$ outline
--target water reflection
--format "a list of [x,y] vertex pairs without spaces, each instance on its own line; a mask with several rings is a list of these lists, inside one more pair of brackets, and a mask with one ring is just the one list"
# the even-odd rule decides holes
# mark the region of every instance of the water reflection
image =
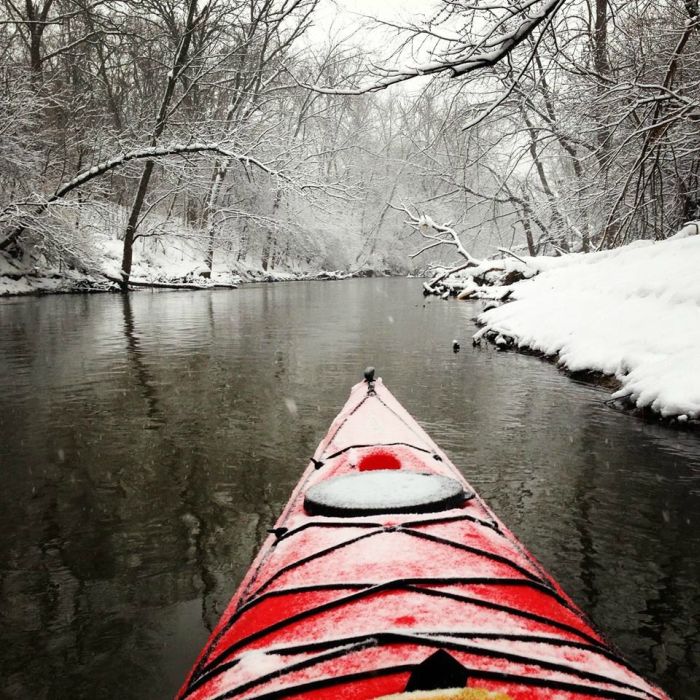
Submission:
[[[0,303],[0,390],[5,408],[0,414],[0,461],[5,482],[0,494],[0,608],[2,633],[0,696],[124,698],[167,697],[174,692],[297,480],[298,475],[364,366],[375,363],[393,391],[462,467],[473,484],[579,602],[643,671],[661,681],[676,698],[693,698],[700,661],[698,568],[700,475],[697,438],[644,424],[605,408],[600,391],[573,383],[537,359],[468,347],[470,305],[422,300],[414,281],[366,280],[346,283],[275,285],[229,292],[25,299]],[[452,338],[462,339],[462,353],[451,353]]]
[[148,407],[147,414],[150,421],[146,428],[156,429],[164,423],[158,403],[157,392],[153,378],[144,359],[144,355],[141,347],[140,340],[135,327],[132,308],[132,296],[122,294],[121,299],[123,307],[124,321],[124,329],[127,351],[127,356],[133,368],[133,373],[141,389],[143,397]]

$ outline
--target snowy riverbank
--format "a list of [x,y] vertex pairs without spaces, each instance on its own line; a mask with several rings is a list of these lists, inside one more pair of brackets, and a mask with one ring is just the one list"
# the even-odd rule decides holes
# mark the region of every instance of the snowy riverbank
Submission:
[[[231,288],[247,283],[315,280],[338,280],[355,277],[385,276],[391,272],[365,269],[351,271],[335,270],[266,270],[246,262],[215,265],[213,273],[210,277],[204,275],[203,254],[195,248],[184,246],[151,246],[140,251],[133,265],[131,279],[135,286],[168,287],[172,286],[195,289],[203,289],[219,287]],[[20,262],[0,253],[0,296],[64,293],[116,291],[121,259],[121,241],[104,237],[97,245],[97,255],[84,270],[50,266],[40,259],[32,262]]]
[[478,321],[484,327],[474,336],[477,343],[483,336],[499,345],[531,350],[551,358],[567,371],[598,373],[615,377],[620,387],[612,396],[637,409],[682,422],[700,421],[700,256],[700,239],[693,224],[668,240],[660,242],[642,241],[611,251],[563,256],[504,260],[505,271],[534,276],[507,286],[487,287],[474,285],[473,279],[467,279],[465,296],[498,299],[507,298],[508,302],[479,314]]

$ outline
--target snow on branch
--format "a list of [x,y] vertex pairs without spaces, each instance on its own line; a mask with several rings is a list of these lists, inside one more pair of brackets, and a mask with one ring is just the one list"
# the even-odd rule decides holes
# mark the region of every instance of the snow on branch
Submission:
[[102,162],[80,173],[70,181],[63,184],[47,200],[47,204],[63,197],[73,190],[89,181],[131,161],[156,158],[160,157],[190,153],[210,152],[236,160],[245,165],[252,165],[270,175],[289,180],[289,178],[278,171],[274,170],[260,161],[247,155],[232,152],[217,144],[205,143],[192,143],[188,144],[174,144],[166,146],[152,147],[128,152]]
[[475,258],[465,247],[458,233],[449,223],[439,224],[426,214],[413,213],[407,206],[397,206],[389,204],[392,209],[403,212],[408,218],[404,221],[428,242],[409,256],[414,258],[429,250],[444,246],[453,247],[463,261],[451,266],[439,266],[441,272],[423,285],[425,293],[440,295],[446,298],[449,294],[449,287],[445,282],[449,277],[465,270],[470,270],[467,274],[473,281],[470,288],[472,292],[478,289],[478,285],[489,285],[494,284],[507,285],[526,276],[537,274],[538,270],[528,259],[521,257],[508,248],[500,247],[496,250],[502,255],[511,257],[520,263],[517,269],[501,260]]
[[[168,156],[184,154],[209,152],[217,154],[239,162],[245,166],[253,166],[271,176],[291,183],[291,178],[280,171],[272,168],[261,161],[246,154],[233,152],[215,143],[189,143],[148,147],[124,153],[99,163],[81,172],[70,180],[60,185],[53,194],[48,197],[42,202],[36,204],[36,209],[28,216],[35,217],[40,215],[53,203],[63,198],[74,190],[103,175],[132,161],[147,160]],[[0,241],[0,250],[4,250],[11,246],[24,231],[29,223],[26,219],[13,227]],[[300,185],[300,189],[311,188],[316,185],[310,184]]]
[[444,246],[453,247],[464,262],[446,269],[440,274],[424,285],[427,292],[435,293],[435,286],[453,274],[468,268],[480,266],[483,261],[471,255],[464,246],[456,230],[448,224],[438,224],[428,215],[411,212],[407,206],[397,206],[389,203],[390,207],[407,215],[406,223],[429,242],[409,256],[414,258],[431,249]]
[[[372,83],[347,88],[306,84],[297,79],[287,70],[299,86],[324,94],[343,95],[359,95],[383,90],[392,85],[422,76],[447,74],[451,77],[459,77],[473,72],[492,67],[508,57],[518,46],[532,36],[543,23],[545,27],[566,0],[521,0],[506,6],[496,5],[481,7],[469,7],[470,11],[478,10],[496,17],[479,36],[452,34],[445,36],[436,35],[431,24],[428,28],[410,27],[396,27],[406,31],[415,38],[424,38],[426,34],[437,39],[439,46],[432,52],[433,60],[400,69],[393,69],[384,67],[374,68],[376,78]],[[475,26],[482,26],[487,22],[475,14]]]
[[405,222],[430,242],[414,253],[409,257],[414,258],[430,249],[444,245],[454,247],[459,255],[470,265],[475,266],[481,264],[481,260],[472,256],[466,249],[462,243],[457,232],[448,224],[438,224],[428,215],[411,212],[406,205],[398,206],[388,203],[393,210],[404,212],[408,218]]

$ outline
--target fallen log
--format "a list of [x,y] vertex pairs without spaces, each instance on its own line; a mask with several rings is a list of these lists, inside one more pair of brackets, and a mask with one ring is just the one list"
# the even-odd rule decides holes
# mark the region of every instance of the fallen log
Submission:
[[[149,288],[174,289],[190,289],[203,290],[215,288],[237,289],[238,285],[232,284],[217,283],[211,284],[199,284],[192,282],[153,282],[129,279],[128,285],[136,287]],[[105,278],[117,284],[122,284],[122,280],[111,275],[103,274]]]

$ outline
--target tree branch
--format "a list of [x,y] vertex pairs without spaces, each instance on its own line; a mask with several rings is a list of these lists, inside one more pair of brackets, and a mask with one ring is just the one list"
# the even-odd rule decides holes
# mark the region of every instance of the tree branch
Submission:
[[[282,173],[269,167],[259,160],[250,156],[231,151],[217,144],[207,143],[192,143],[190,144],[175,144],[164,146],[149,147],[121,154],[115,157],[104,161],[80,173],[71,180],[60,185],[55,192],[43,202],[37,204],[37,209],[30,215],[34,217],[39,216],[53,203],[61,199],[74,190],[103,175],[132,161],[149,160],[167,156],[194,153],[211,152],[238,161],[244,165],[251,165],[272,176],[291,182],[290,178]],[[16,225],[0,242],[0,250],[4,250],[11,246],[25,230],[29,222],[25,220]],[[301,187],[310,187],[313,185],[305,185]]]

